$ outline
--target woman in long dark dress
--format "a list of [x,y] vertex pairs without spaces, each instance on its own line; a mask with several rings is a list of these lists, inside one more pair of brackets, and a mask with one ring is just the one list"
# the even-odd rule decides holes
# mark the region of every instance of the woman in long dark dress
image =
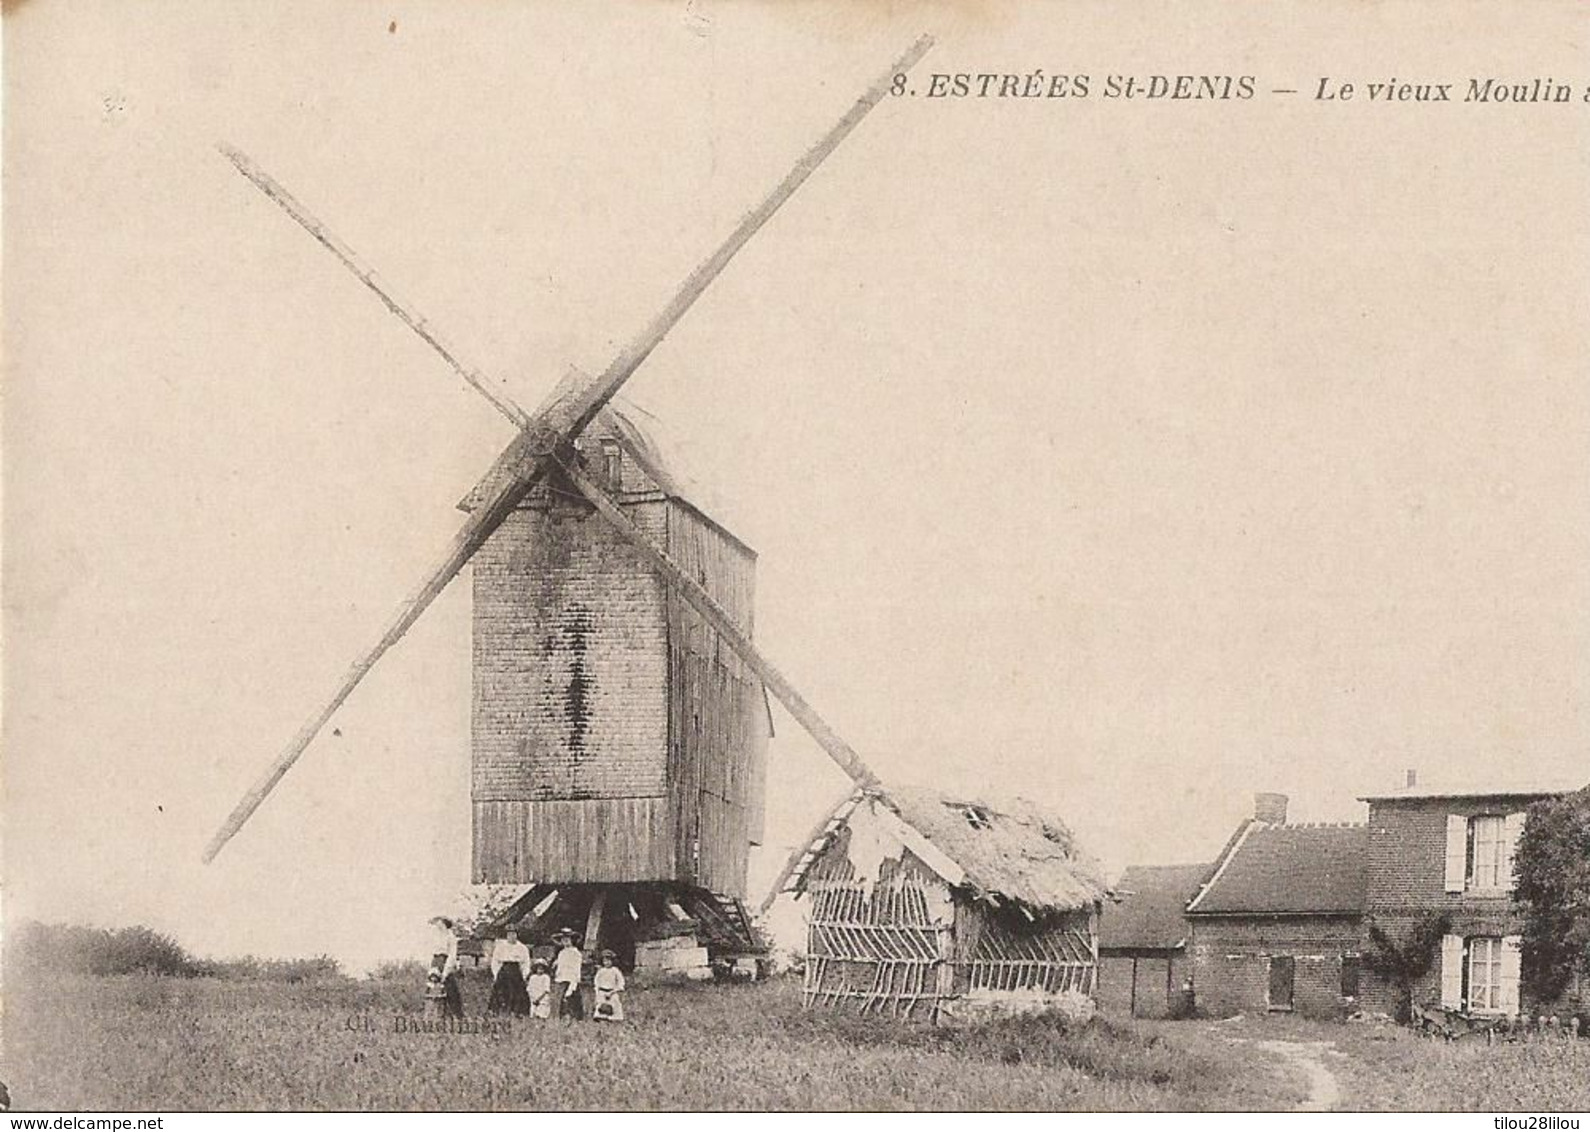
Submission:
[[526,988],[530,965],[530,953],[528,947],[518,940],[517,933],[508,928],[503,939],[495,944],[492,951],[491,967],[493,974],[493,986],[488,1005],[488,1012],[494,1014],[510,1014],[524,1016],[530,1014],[531,1004]]

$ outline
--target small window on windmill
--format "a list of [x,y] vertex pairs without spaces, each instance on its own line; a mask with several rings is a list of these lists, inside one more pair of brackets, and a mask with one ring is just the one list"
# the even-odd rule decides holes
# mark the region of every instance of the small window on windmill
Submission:
[[601,444],[601,475],[604,486],[614,492],[622,487],[622,451],[619,442],[613,439],[604,439]]
[[987,811],[981,807],[973,805],[963,806],[963,815],[971,828],[979,830],[988,830],[992,828],[992,823]]

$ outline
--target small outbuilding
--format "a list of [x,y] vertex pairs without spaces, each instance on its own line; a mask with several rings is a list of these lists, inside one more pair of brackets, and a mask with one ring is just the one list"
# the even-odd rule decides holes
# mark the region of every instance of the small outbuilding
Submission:
[[1285,796],[1261,793],[1255,797],[1255,816],[1240,824],[1186,911],[1192,927],[1192,957],[1196,1009],[1207,1016],[1224,1017],[1240,1013],[1295,1013],[1316,1018],[1340,1018],[1353,1009],[1358,997],[1369,844],[1368,829],[1358,824],[1287,824]]
[[1115,901],[1105,906],[1100,933],[1101,960],[1098,997],[1101,1008],[1132,1016],[1154,1018],[1179,1015],[1191,1007],[1187,985],[1192,977],[1189,950],[1192,929],[1184,911],[1213,869],[1211,863],[1187,865],[1137,866],[1126,869],[1116,885]]
[[1099,916],[1108,891],[1097,864],[1079,849],[1069,828],[1025,800],[996,801],[918,789],[873,789],[858,790],[838,806],[791,859],[773,893],[787,892],[808,901],[804,1005],[929,1018],[968,1007],[1032,1007],[1067,992],[1092,997],[1097,984]]

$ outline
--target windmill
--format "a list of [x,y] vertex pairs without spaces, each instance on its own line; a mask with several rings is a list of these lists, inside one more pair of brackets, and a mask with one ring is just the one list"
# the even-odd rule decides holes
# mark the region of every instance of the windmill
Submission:
[[[534,925],[550,914],[583,916],[587,946],[614,934],[616,913],[697,921],[722,952],[756,946],[744,905],[746,860],[761,802],[755,710],[767,721],[763,689],[778,699],[861,789],[875,787],[877,777],[752,643],[744,557],[711,571],[702,556],[734,557],[745,548],[680,496],[635,418],[610,402],[731,259],[932,45],[926,35],[911,46],[688,277],[654,319],[596,376],[570,370],[534,412],[527,412],[493,385],[299,201],[239,150],[220,147],[232,165],[318,241],[516,427],[516,435],[461,505],[468,515],[459,531],[371,646],[242,798],[203,852],[208,863],[237,833],[384,654],[394,646],[466,564],[476,561],[475,722],[472,732],[473,879],[477,883],[529,884],[529,889],[496,919]],[[601,777],[616,764],[603,717],[657,691],[649,686],[592,698],[588,651],[615,581],[613,562],[643,564],[650,582],[647,617],[663,616],[668,636],[665,724],[621,769],[637,782],[614,788]],[[572,546],[588,548],[601,538],[622,544],[626,556],[611,556],[587,602],[570,586]],[[557,727],[574,733],[550,737],[530,689],[562,685]],[[483,629],[482,604],[519,602],[518,622],[506,635]],[[701,727],[720,721],[716,740],[679,741],[680,732]],[[636,494],[662,506],[662,518],[635,503]],[[509,661],[503,655],[514,639],[531,644]],[[709,790],[703,784],[709,774],[721,775],[724,785]],[[567,671],[535,671],[538,660]],[[713,673],[732,669],[733,680],[715,680]],[[558,563],[536,554],[551,546]],[[556,500],[575,501],[559,515]]]

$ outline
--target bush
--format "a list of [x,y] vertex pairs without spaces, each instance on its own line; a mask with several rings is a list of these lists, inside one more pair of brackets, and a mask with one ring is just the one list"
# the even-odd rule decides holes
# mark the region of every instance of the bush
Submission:
[[206,960],[197,964],[196,974],[226,980],[259,980],[289,983],[313,982],[339,979],[343,977],[339,962],[330,956],[294,959],[263,959],[251,955],[225,960]]
[[1522,975],[1525,988],[1536,999],[1551,1002],[1560,996],[1572,980],[1576,967],[1590,971],[1590,786],[1576,793],[1532,805],[1517,849],[1515,898],[1525,911],[1522,951]]
[[5,961],[8,968],[25,975],[62,972],[100,976],[143,974],[236,980],[253,979],[290,983],[326,981],[344,977],[337,959],[325,955],[296,959],[262,959],[251,956],[227,960],[195,959],[171,937],[141,925],[117,929],[103,929],[78,925],[29,923],[20,924],[6,941]]
[[139,973],[188,976],[198,973],[199,965],[170,937],[142,925],[112,930],[73,925],[29,923],[20,926],[7,949],[7,962],[27,971],[61,970],[101,976]]
[[170,937],[140,925],[108,932],[105,946],[92,954],[92,974],[107,974],[145,973],[167,975],[185,975],[191,973],[192,961],[184,949]]
[[1396,1021],[1407,1024],[1411,1017],[1414,986],[1434,965],[1442,939],[1451,929],[1451,917],[1444,912],[1426,914],[1413,924],[1404,936],[1396,938],[1371,918],[1368,923],[1369,947],[1364,954],[1363,963],[1366,969],[1394,985],[1398,990]]
[[398,983],[414,986],[423,986],[429,969],[427,964],[416,960],[385,961],[370,971],[368,978],[375,982]]

